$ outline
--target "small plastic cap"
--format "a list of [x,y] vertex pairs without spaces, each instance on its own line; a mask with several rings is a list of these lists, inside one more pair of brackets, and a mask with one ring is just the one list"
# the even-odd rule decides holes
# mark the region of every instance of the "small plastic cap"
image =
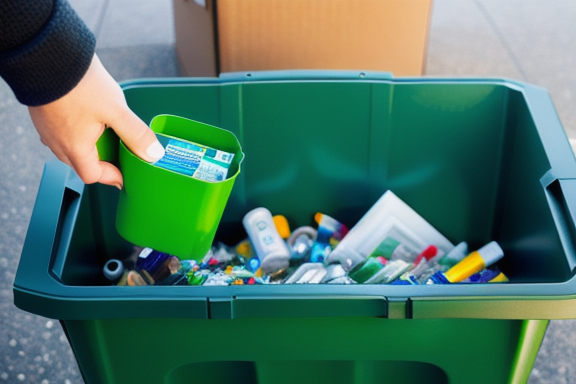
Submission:
[[325,264],[340,263],[344,269],[348,271],[352,270],[355,266],[365,261],[366,257],[359,253],[355,250],[339,244],[331,253],[329,253],[325,261]]
[[438,251],[437,247],[433,245],[430,245],[421,252],[416,259],[414,263],[415,265],[419,265],[423,260],[429,260],[433,258],[433,257],[437,255]]
[[446,256],[449,259],[456,261],[460,261],[464,259],[468,254],[468,246],[466,242],[461,242],[455,246]]
[[[342,226],[342,224],[340,223],[335,219],[328,215],[318,212],[315,215],[315,220],[318,224],[319,227],[324,227],[330,230],[335,232],[340,230]],[[346,234],[344,233],[343,232],[342,237]]]
[[109,280],[112,281],[118,280],[123,275],[124,269],[123,263],[119,260],[114,259],[110,259],[105,265],[103,269],[104,276]]
[[239,243],[236,247],[236,252],[242,256],[247,257],[251,257],[252,255],[252,247],[250,241],[247,239]]
[[248,230],[251,226],[253,224],[252,221],[255,217],[259,218],[260,220],[264,219],[268,219],[272,217],[271,212],[267,209],[263,207],[259,207],[250,211],[244,216],[242,221],[245,228]]
[[497,242],[491,241],[478,250],[478,252],[481,256],[486,266],[490,266],[499,260],[504,256],[504,252]]
[[255,272],[256,271],[260,268],[260,264],[261,264],[259,259],[255,257],[254,257],[250,259],[248,264],[250,269]]
[[301,236],[306,236],[312,240],[313,241],[316,239],[317,235],[317,230],[309,226],[305,226],[297,228],[296,228],[290,235],[287,241],[289,247],[293,247],[296,242],[297,239]]
[[277,215],[273,216],[273,221],[276,228],[281,238],[285,239],[289,238],[291,233],[290,229],[289,224],[285,216],[281,215]]
[[260,266],[265,273],[269,274],[273,274],[279,271],[288,267],[289,265],[289,261],[290,255],[287,253],[285,254],[281,252],[274,252],[266,256],[261,262]]

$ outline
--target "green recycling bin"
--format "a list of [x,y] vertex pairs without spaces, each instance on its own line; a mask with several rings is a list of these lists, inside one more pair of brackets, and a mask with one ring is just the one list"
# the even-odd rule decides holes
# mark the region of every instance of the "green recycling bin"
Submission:
[[[107,260],[126,258],[133,246],[119,235],[114,225],[119,194],[116,188],[100,185],[86,185],[65,165],[56,161],[46,165],[14,285],[14,303],[24,311],[61,320],[86,383],[469,383],[525,383],[550,319],[576,319],[576,160],[546,90],[507,79],[470,79],[394,78],[388,73],[312,71],[283,71],[226,74],[218,78],[140,79],[122,84],[129,105],[145,122],[162,113],[181,116],[232,131],[241,143],[245,158],[216,233],[216,239],[231,245],[243,238],[241,218],[252,209],[263,205],[275,214],[284,214],[294,226],[308,225],[314,212],[324,212],[352,227],[384,192],[390,189],[454,243],[464,240],[474,249],[494,239],[504,248],[505,256],[498,266],[511,279],[509,284],[463,284],[423,286],[365,285],[156,286],[136,287],[109,286],[101,271]],[[116,162],[115,151],[110,151],[108,160]],[[109,134],[111,146],[118,139]]]

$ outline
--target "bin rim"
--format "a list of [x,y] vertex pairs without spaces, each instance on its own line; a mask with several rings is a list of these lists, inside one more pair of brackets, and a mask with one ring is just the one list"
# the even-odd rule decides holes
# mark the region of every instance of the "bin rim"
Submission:
[[218,85],[235,84],[264,83],[271,82],[275,83],[284,82],[312,82],[335,81],[365,82],[404,83],[418,84],[427,83],[459,83],[504,85],[512,89],[521,91],[527,87],[531,87],[547,92],[545,88],[507,77],[460,76],[456,77],[444,76],[414,76],[394,77],[392,73],[386,72],[356,70],[279,70],[275,71],[257,71],[221,73],[218,77],[165,77],[161,78],[155,77],[129,79],[119,82],[123,90],[144,86],[149,87],[199,85]]
[[[528,319],[532,318],[561,319],[576,318],[576,275],[563,282],[543,283],[520,283],[461,286],[327,285],[267,285],[265,293],[260,286],[198,287],[159,287],[72,286],[64,284],[55,276],[48,272],[57,224],[51,222],[48,231],[53,234],[39,242],[27,235],[14,285],[14,300],[17,307],[30,312],[49,317],[63,319],[150,317],[198,317],[209,316],[209,301],[218,297],[227,300],[287,300],[294,297],[301,299],[380,298],[389,302],[412,303],[407,306],[407,317],[446,318],[450,317],[507,318]],[[393,78],[391,74],[365,71],[273,71],[224,74],[217,78],[151,78],[126,81],[120,84],[124,90],[142,87],[152,87],[270,82],[299,81],[340,81],[396,83],[489,84],[501,85],[523,93],[532,113],[551,115],[553,107],[547,91],[540,87],[504,78],[465,78],[415,77]],[[37,201],[54,201],[53,196],[61,196],[67,188],[75,190],[82,199],[85,186],[67,166],[57,160],[46,165]],[[548,141],[557,140],[541,133],[544,145],[551,160],[551,172],[541,179],[544,188],[555,180],[562,180],[576,183],[576,160],[567,164],[550,148]],[[60,214],[60,203],[47,207],[34,206],[29,233],[36,229],[32,226],[47,215],[56,223]],[[163,313],[147,310],[147,302],[152,301],[177,302],[189,307],[197,305],[194,310],[170,309]],[[485,309],[507,305],[515,309],[513,313]],[[111,314],[101,308],[113,305],[117,312]],[[465,312],[458,309],[456,305],[473,308]],[[46,181],[55,177],[59,179],[57,183]],[[418,307],[427,308],[425,313],[418,312]],[[555,124],[561,125],[556,116]],[[570,149],[568,139],[565,146]]]

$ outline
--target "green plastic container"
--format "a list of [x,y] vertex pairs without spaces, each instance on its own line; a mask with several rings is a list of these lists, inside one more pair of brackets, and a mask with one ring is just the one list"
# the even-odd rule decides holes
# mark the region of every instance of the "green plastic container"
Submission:
[[[526,383],[549,320],[576,318],[576,160],[546,90],[506,79],[394,79],[386,73],[328,72],[268,72],[224,75],[219,78],[139,80],[123,84],[128,104],[145,122],[160,114],[178,115],[228,130],[236,135],[246,155],[215,237],[231,245],[245,237],[240,219],[252,209],[263,205],[273,213],[286,215],[292,227],[310,224],[315,212],[327,213],[352,227],[384,192],[390,189],[454,243],[465,240],[473,250],[494,239],[506,252],[499,266],[512,282],[507,284],[424,286],[362,285],[169,286],[127,287],[108,286],[101,272],[106,260],[124,258],[132,249],[114,227],[119,191],[113,187],[83,184],[69,168],[58,161],[46,165],[14,285],[15,304],[23,310],[61,320],[87,383],[452,383]],[[111,149],[116,138],[107,133]]]
[[[236,137],[231,132],[209,125],[171,115],[158,115],[151,121],[150,128],[155,132],[202,144],[217,149],[234,154],[227,178],[220,182],[210,182],[197,179],[155,166],[142,160],[136,156],[120,142],[119,151],[119,160],[124,179],[124,187],[119,197],[116,221],[117,230],[123,238],[137,245],[151,248],[187,259],[201,260],[211,248],[217,228],[235,181],[240,171],[240,164],[243,159],[242,149]],[[116,146],[112,143],[106,143],[100,140],[99,146]]]

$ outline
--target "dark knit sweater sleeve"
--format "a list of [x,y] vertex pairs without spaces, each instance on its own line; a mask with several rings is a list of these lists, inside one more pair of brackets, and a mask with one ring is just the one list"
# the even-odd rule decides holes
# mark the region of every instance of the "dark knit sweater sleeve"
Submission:
[[0,0],[0,75],[10,86],[18,100],[23,104],[31,106],[43,105],[58,99],[73,89],[83,77],[89,67],[94,53],[96,42],[94,36],[71,7],[66,0]]

